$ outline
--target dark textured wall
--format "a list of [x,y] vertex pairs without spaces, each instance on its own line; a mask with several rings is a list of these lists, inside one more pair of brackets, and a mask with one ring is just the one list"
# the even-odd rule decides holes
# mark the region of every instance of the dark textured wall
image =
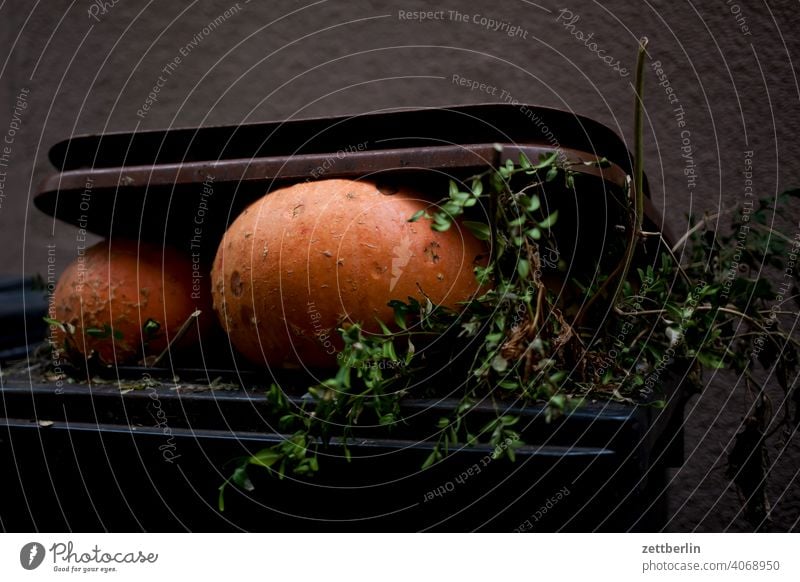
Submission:
[[[0,134],[13,122],[21,126],[12,144],[0,211],[0,272],[9,274],[45,272],[48,244],[56,244],[57,269],[62,269],[75,251],[75,230],[38,213],[30,204],[38,182],[51,170],[45,156],[50,144],[75,133],[223,123],[369,111],[386,107],[457,104],[498,100],[506,94],[521,101],[563,108],[595,118],[630,140],[632,133],[632,80],[600,60],[592,47],[632,70],[638,36],[650,37],[650,63],[660,60],[663,78],[649,65],[646,87],[646,164],[655,202],[675,232],[685,229],[686,213],[710,211],[744,202],[744,152],[753,151],[756,196],[768,196],[800,182],[800,153],[795,141],[800,125],[798,79],[800,7],[796,1],[759,2],[755,0],[694,2],[516,0],[437,3],[323,0],[315,3],[279,1],[152,2],[121,0],[104,11],[88,0],[31,3],[11,0],[0,4],[1,84]],[[688,409],[687,466],[677,474],[672,489],[673,529],[746,529],[737,517],[735,499],[722,478],[723,453],[741,417],[740,400],[730,399],[729,380],[722,378]],[[792,468],[778,473],[770,494],[781,497],[776,513],[784,530],[797,521],[800,499]],[[163,68],[178,55],[182,57],[144,118],[136,115]],[[514,36],[480,25],[481,15],[518,28]],[[421,22],[404,17],[414,10],[439,10],[443,19]],[[454,75],[485,83],[496,91],[470,90],[453,82]],[[681,146],[690,144],[695,180],[687,180]],[[789,237],[797,230],[798,208],[778,224]],[[233,6],[236,12],[205,36],[202,28]],[[29,90],[21,120],[14,117],[15,96]],[[570,32],[593,33],[594,48]],[[451,10],[466,15],[467,22],[452,17]],[[783,466],[798,466],[796,453]],[[674,93],[670,104],[667,83]]]
[[[15,139],[0,217],[4,232],[27,231],[26,272],[38,271],[42,238],[54,233],[51,221],[37,214],[28,203],[39,180],[51,170],[44,156],[51,143],[75,133],[238,122],[324,114],[356,113],[393,106],[439,105],[500,100],[505,94],[522,101],[568,109],[598,119],[629,139],[632,132],[632,75],[623,78],[570,32],[592,34],[598,48],[631,70],[638,36],[649,36],[651,63],[659,61],[678,102],[671,104],[652,66],[647,76],[647,168],[655,199],[677,231],[683,226],[685,212],[718,208],[724,199],[733,204],[743,196],[743,151],[753,149],[759,194],[767,195],[794,182],[799,174],[794,137],[800,127],[796,70],[791,60],[799,42],[793,30],[800,21],[796,3],[737,3],[751,34],[745,35],[725,1],[699,4],[634,2],[531,3],[522,1],[425,3],[421,2],[239,2],[236,12],[205,36],[202,29],[236,2],[163,3],[120,0],[96,21],[88,15],[93,3],[50,2],[33,10],[26,3],[6,3],[0,23],[4,41],[11,49],[2,71],[6,120],[12,120],[13,99],[23,88],[30,91],[21,131]],[[137,114],[165,66],[176,57],[182,58],[143,120]],[[11,236],[0,264],[1,271],[18,272],[22,266],[23,237]],[[688,189],[681,152],[683,129],[689,130],[697,176],[696,187]],[[472,21],[476,14],[520,28],[514,37]],[[421,22],[404,17],[406,13],[423,9],[442,11],[444,19]],[[488,84],[494,91],[471,90],[453,82],[454,75]],[[73,235],[60,225],[55,227],[56,239],[66,245]],[[686,128],[678,128],[674,106],[684,107]],[[565,7],[579,18],[567,29]],[[456,11],[467,16],[467,22],[450,18]]]

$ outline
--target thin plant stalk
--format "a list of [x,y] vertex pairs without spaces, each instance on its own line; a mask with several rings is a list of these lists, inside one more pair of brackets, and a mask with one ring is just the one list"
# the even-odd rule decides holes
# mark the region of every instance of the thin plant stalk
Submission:
[[632,228],[628,242],[622,271],[613,300],[611,305],[616,305],[623,290],[635,254],[636,244],[642,231],[644,210],[644,191],[643,187],[644,167],[643,120],[644,61],[647,53],[646,48],[649,40],[644,36],[640,41],[637,59],[635,82],[634,120],[634,171],[633,182],[634,214]]

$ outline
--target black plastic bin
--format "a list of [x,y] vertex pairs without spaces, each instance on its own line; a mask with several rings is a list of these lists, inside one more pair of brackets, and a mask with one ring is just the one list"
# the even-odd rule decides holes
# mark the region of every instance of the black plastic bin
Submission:
[[419,470],[431,447],[417,439],[452,402],[407,400],[404,409],[412,423],[392,438],[364,437],[348,444],[353,457],[348,463],[336,446],[320,461],[321,473],[311,480],[278,479],[255,467],[249,472],[257,489],[250,494],[229,486],[224,513],[217,510],[217,488],[231,472],[230,460],[278,441],[282,436],[264,431],[271,421],[262,391],[250,390],[185,393],[164,386],[122,393],[116,385],[63,385],[12,381],[4,382],[0,415],[0,469],[6,477],[0,511],[3,527],[10,530],[179,530],[326,531],[467,530],[516,531],[658,529],[663,507],[663,468],[681,462],[680,397],[676,391],[666,409],[598,402],[584,406],[566,418],[546,424],[541,407],[517,409],[527,446],[517,451],[517,461],[493,460],[487,447],[465,448],[425,471]]
[[[255,467],[250,473],[256,489],[249,493],[229,486],[224,513],[217,510],[218,487],[233,471],[232,460],[280,440],[266,406],[264,376],[244,375],[239,391],[208,389],[215,375],[236,376],[231,367],[218,371],[129,369],[117,371],[127,379],[149,375],[161,384],[140,390],[121,389],[113,372],[89,385],[47,382],[40,372],[18,365],[10,370],[6,360],[0,393],[0,472],[4,476],[0,528],[13,531],[46,530],[174,531],[179,530],[325,531],[468,530],[517,531],[659,529],[663,506],[664,468],[682,462],[682,394],[677,382],[663,386],[664,408],[595,401],[548,425],[540,407],[514,408],[527,446],[517,451],[517,461],[491,460],[490,449],[464,448],[427,470],[419,470],[430,450],[429,429],[454,401],[405,400],[406,423],[389,435],[363,432],[348,446],[354,458],[347,463],[334,445],[315,479],[273,478]],[[599,247],[590,241],[613,232],[613,225],[601,222],[609,189],[623,187],[631,159],[623,142],[602,124],[568,113],[533,106],[489,105],[382,112],[371,115],[73,138],[53,147],[49,156],[60,172],[43,181],[35,204],[45,212],[99,234],[145,238],[186,247],[203,180],[214,179],[215,193],[204,234],[204,258],[211,258],[226,227],[245,206],[272,189],[302,178],[333,159],[325,176],[415,180],[465,176],[513,158],[558,152],[576,162],[609,158],[609,168],[580,165],[581,196],[567,201],[590,228],[566,233],[587,262]],[[31,324],[44,314],[45,303],[39,295],[39,310],[4,310],[2,327],[16,329],[16,346],[2,345],[9,360],[41,341],[44,327]],[[2,304],[20,300],[23,284],[0,289]],[[661,218],[647,205],[647,229],[663,229]],[[174,373],[192,389],[175,390]]]

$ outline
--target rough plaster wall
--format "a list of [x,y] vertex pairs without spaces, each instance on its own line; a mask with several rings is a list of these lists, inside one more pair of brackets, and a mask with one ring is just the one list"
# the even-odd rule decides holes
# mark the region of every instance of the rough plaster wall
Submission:
[[[649,36],[651,59],[660,61],[684,109],[698,175],[696,188],[688,190],[681,153],[682,136],[666,94],[650,68],[647,81],[647,170],[656,203],[675,232],[685,228],[685,215],[743,202],[742,152],[753,149],[759,197],[800,182],[800,163],[795,140],[800,124],[797,72],[800,14],[797,1],[762,2],[743,0],[737,4],[752,34],[742,34],[729,2],[591,1],[420,2],[340,1],[305,2],[240,0],[238,12],[195,46],[172,75],[144,121],[135,116],[162,69],[207,24],[235,3],[224,0],[191,3],[120,0],[95,22],[88,15],[89,0],[53,0],[35,4],[13,0],[0,5],[2,51],[0,133],[11,118],[12,98],[24,87],[30,88],[30,105],[14,144],[0,217],[0,272],[10,274],[45,272],[46,242],[56,243],[59,271],[70,260],[75,248],[75,230],[39,214],[29,203],[37,183],[51,170],[45,156],[49,145],[74,133],[240,122],[302,116],[364,112],[387,107],[492,102],[504,91],[521,101],[564,108],[595,118],[631,138],[631,77],[621,78],[555,20],[559,10],[566,7],[581,18],[574,25],[631,70],[638,36]],[[741,417],[741,401],[729,402],[731,379],[723,376],[687,410],[687,465],[679,472],[671,487],[672,530],[747,529],[737,517],[734,496],[726,490],[719,460]],[[520,26],[527,38],[512,38],[469,21],[440,20],[422,23],[399,18],[399,10],[456,10],[469,16],[478,14]],[[791,528],[800,514],[800,492],[793,475],[799,457],[794,453],[776,475],[771,495],[784,494],[776,512],[781,530]],[[454,73],[498,88],[494,96],[453,84]],[[791,237],[799,219],[796,212],[780,224]]]

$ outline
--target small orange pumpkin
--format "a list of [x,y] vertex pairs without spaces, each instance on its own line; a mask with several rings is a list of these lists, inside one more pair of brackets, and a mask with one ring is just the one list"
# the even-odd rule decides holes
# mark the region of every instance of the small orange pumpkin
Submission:
[[[170,247],[163,248],[149,243],[114,238],[112,242],[104,241],[91,247],[68,266],[61,276],[54,292],[54,318],[74,329],[68,342],[68,353],[89,356],[94,350],[105,363],[122,365],[133,363],[142,357],[159,354],[191,314],[198,308],[203,312],[199,321],[208,321],[211,303],[205,279],[201,277],[190,257]],[[56,329],[62,345],[67,339],[65,330]]]
[[214,307],[234,347],[253,363],[279,366],[301,363],[310,367],[330,366],[340,345],[336,329],[347,322],[363,324],[366,330],[378,331],[378,321],[393,322],[393,311],[387,304],[391,299],[407,300],[409,296],[454,308],[480,290],[473,269],[486,257],[486,246],[457,224],[445,232],[432,231],[428,221],[409,223],[409,217],[431,205],[423,196],[407,189],[381,191],[374,182],[335,179],[301,183],[269,193],[246,209],[229,227],[217,252],[212,271],[212,292]]

